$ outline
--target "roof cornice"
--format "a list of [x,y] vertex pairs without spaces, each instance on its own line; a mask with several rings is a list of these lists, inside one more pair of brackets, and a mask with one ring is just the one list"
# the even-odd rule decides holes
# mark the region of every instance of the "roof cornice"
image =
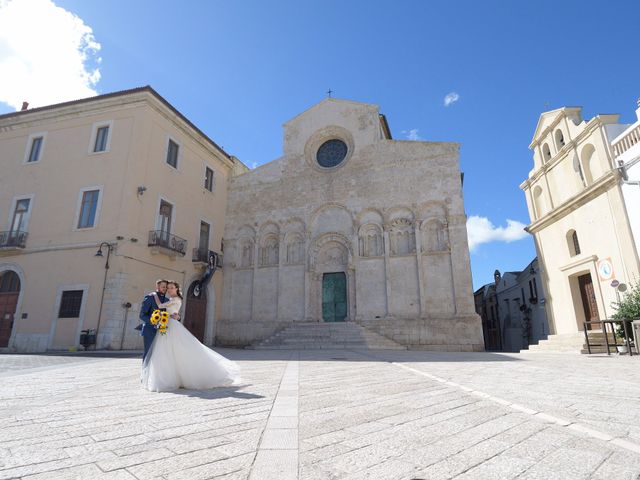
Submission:
[[81,99],[0,115],[0,131],[14,128],[28,122],[47,120],[65,115],[76,115],[80,113],[92,114],[95,110],[113,107],[121,107],[125,105],[146,102],[165,114],[171,112],[175,124],[183,124],[183,128],[193,137],[203,139],[202,143],[219,154],[228,165],[233,165],[236,160],[210,138],[149,85],[141,87]]

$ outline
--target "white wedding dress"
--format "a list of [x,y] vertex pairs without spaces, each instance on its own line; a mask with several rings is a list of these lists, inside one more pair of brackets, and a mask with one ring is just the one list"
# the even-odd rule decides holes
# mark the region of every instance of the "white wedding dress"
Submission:
[[[157,333],[143,364],[141,379],[143,386],[151,391],[160,392],[172,391],[181,388],[197,390],[201,390],[224,386],[237,385],[240,381],[239,366],[235,363],[218,354],[201,343],[177,320],[170,317],[166,334]],[[165,308],[169,315],[179,312],[182,302],[179,297],[172,297],[167,302],[159,304],[159,308]]]

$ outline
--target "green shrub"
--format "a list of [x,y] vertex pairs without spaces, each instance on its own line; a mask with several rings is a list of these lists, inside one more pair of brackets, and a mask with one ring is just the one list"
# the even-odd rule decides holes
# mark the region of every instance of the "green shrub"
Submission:
[[[616,311],[612,316],[613,319],[620,320],[624,319],[631,320],[640,319],[640,283],[636,282],[631,284],[628,292],[624,293],[619,302],[613,302],[613,307]],[[618,324],[616,327],[616,335],[623,340],[625,340],[624,330],[622,324]],[[632,341],[633,339],[633,335],[631,322],[627,324],[628,335]]]

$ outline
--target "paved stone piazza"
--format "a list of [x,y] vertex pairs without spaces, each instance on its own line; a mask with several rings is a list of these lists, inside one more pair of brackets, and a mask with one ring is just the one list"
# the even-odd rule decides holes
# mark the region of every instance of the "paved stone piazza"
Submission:
[[271,351],[218,350],[241,364],[244,382],[240,387],[152,394],[139,385],[140,358],[132,355],[95,356],[0,355],[0,479],[219,479],[229,480],[394,479],[640,479],[640,357],[551,354],[438,353],[418,351],[343,350]]

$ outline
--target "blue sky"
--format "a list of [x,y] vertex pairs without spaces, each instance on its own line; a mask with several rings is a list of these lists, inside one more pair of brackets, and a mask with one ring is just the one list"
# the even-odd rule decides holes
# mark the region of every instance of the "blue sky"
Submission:
[[[518,223],[509,230],[507,221],[529,223],[525,200],[519,186],[533,166],[529,146],[540,112],[566,106],[583,106],[587,119],[598,113],[620,113],[622,122],[632,122],[640,90],[638,57],[640,4],[637,0],[581,1],[377,1],[123,1],[55,0],[55,15],[52,0],[0,0],[0,113],[13,111],[22,100],[31,100],[33,106],[149,84],[230,153],[254,167],[281,156],[283,123],[325,97],[330,87],[335,97],[377,104],[388,119],[394,138],[460,142],[466,212],[494,240],[477,245],[471,255],[474,289],[492,280],[493,270],[522,270],[536,254],[531,237],[517,239]],[[17,13],[7,21],[9,8],[24,5],[24,21]],[[445,106],[445,96],[455,92],[457,100]]]

